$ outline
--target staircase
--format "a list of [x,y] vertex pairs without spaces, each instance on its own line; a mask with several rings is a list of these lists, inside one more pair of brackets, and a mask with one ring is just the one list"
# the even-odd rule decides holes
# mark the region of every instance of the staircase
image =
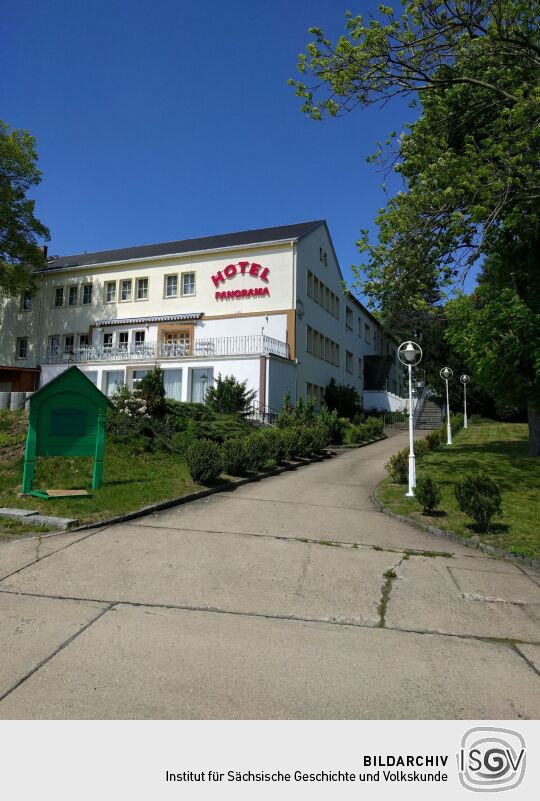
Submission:
[[443,418],[442,401],[437,399],[427,398],[426,399],[415,426],[416,429],[432,430],[441,427],[443,423]]

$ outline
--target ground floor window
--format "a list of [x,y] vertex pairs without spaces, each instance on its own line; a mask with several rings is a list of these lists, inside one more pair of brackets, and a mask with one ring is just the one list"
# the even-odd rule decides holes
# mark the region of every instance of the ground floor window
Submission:
[[16,343],[16,353],[18,359],[27,359],[28,343],[28,337],[20,337],[22,338],[17,338]]
[[97,378],[98,374],[97,371],[87,371],[89,372],[84,372],[84,374],[93,384],[97,386]]
[[139,383],[147,374],[149,370],[143,369],[145,370],[134,370],[132,374],[131,381],[131,387],[132,391],[136,389]]
[[165,394],[166,398],[177,401],[181,401],[182,383],[182,369],[166,369],[164,372],[164,380]]
[[213,368],[193,368],[191,371],[191,402],[198,403],[204,403],[208,387],[213,384],[214,377],[213,374]]
[[106,371],[104,374],[104,389],[105,393],[108,397],[112,396],[117,388],[125,383],[124,371]]

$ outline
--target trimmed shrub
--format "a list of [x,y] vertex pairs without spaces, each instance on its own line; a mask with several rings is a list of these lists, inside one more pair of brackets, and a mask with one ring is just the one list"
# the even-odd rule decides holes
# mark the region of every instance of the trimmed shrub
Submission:
[[430,476],[426,476],[418,479],[416,484],[415,493],[416,497],[423,507],[423,513],[428,514],[434,510],[440,503],[442,497],[440,488]]
[[384,419],[371,416],[367,417],[363,424],[365,426],[370,438],[374,439],[382,437],[384,434]]
[[392,455],[387,463],[385,464],[385,468],[388,472],[393,482],[399,484],[406,484],[408,480],[408,462],[409,450],[406,448]]
[[299,433],[297,428],[291,427],[281,431],[284,448],[284,455],[286,459],[291,460],[297,456],[298,452],[298,441]]
[[429,432],[425,439],[429,446],[430,450],[434,450],[438,449],[441,445],[442,437],[442,429],[436,429]]
[[245,438],[244,443],[246,459],[246,469],[253,472],[258,472],[266,468],[271,460],[269,456],[267,440],[265,436],[264,432],[256,432]]
[[236,476],[241,476],[245,474],[247,470],[246,464],[247,464],[245,440],[238,438],[231,438],[224,441],[222,448],[223,471],[229,475]]
[[194,441],[188,448],[186,454],[186,459],[189,471],[193,480],[199,483],[209,483],[214,481],[218,478],[222,471],[222,451],[220,446],[210,440],[203,439]]
[[342,444],[346,428],[347,428],[347,421],[338,417],[337,410],[330,411],[327,406],[323,406],[318,419],[318,423],[326,428],[327,432],[328,432],[329,444],[337,445]]
[[312,427],[298,427],[297,456],[302,457],[308,457],[312,455],[316,448],[316,445]]
[[319,423],[312,427],[313,449],[315,453],[321,453],[330,443],[330,438],[328,430],[324,425]]
[[272,428],[261,431],[260,433],[266,444],[268,458],[275,463],[279,463],[284,461],[286,457],[286,448],[282,430]]
[[475,475],[471,474],[456,483],[454,490],[455,496],[461,511],[473,518],[477,528],[488,533],[492,517],[502,517],[501,504],[501,493],[498,484],[487,475],[481,473]]
[[414,442],[414,452],[417,459],[420,460],[430,451],[430,447],[429,443],[426,439],[422,439]]

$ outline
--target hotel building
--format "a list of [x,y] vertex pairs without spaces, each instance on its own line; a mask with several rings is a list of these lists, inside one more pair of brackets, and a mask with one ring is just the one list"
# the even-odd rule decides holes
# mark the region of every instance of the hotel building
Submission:
[[328,381],[355,386],[367,408],[402,409],[402,373],[397,360],[397,343],[385,333],[377,320],[354,296],[344,290],[343,278],[325,221],[313,222],[48,259],[46,267],[36,273],[37,291],[2,303],[0,351],[0,392],[28,391],[44,384],[72,364],[77,364],[96,385],[109,396],[120,383],[131,387],[158,362],[164,370],[167,397],[182,401],[203,402],[206,389],[218,375],[233,375],[256,392],[261,411],[279,410],[286,389],[294,399],[313,395],[319,404]]

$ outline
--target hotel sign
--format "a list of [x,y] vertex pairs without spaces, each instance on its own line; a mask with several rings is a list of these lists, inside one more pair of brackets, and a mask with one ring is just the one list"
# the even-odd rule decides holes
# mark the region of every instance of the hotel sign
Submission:
[[[217,289],[222,285],[226,285],[229,280],[233,279],[238,275],[247,275],[268,285],[270,271],[268,267],[263,267],[257,263],[246,261],[241,261],[237,263],[227,265],[224,269],[211,276],[214,285]],[[257,287],[238,289],[219,289],[215,293],[215,300],[225,300],[269,296],[269,286],[257,286]]]

